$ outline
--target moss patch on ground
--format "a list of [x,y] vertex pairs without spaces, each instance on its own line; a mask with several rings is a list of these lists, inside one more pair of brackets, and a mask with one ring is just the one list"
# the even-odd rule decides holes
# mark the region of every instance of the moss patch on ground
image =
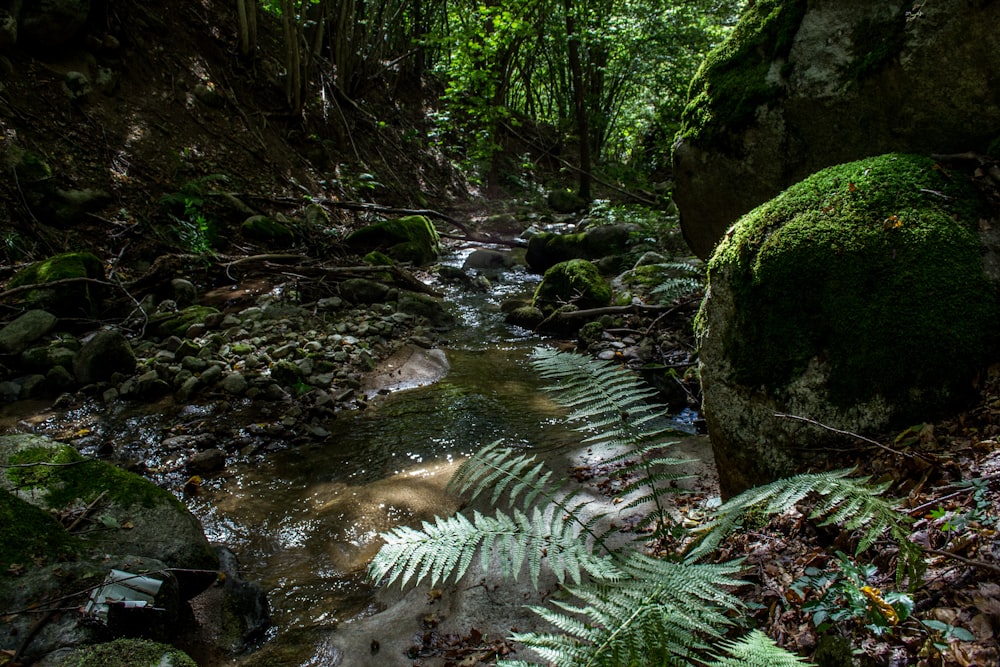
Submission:
[[196,663],[184,652],[171,646],[141,639],[118,639],[107,643],[90,646],[75,652],[63,663],[67,667],[197,667]]
[[679,138],[709,140],[711,134],[722,130],[733,131],[753,119],[758,107],[773,100],[780,93],[780,84],[767,78],[773,63],[787,59],[796,33],[806,12],[807,4],[806,0],[760,0],[746,10],[728,38],[709,54],[692,81],[689,94],[690,100],[682,115]]
[[977,225],[982,209],[982,199],[963,175],[947,173],[929,158],[892,154],[837,166],[813,175],[743,217],[720,244],[709,263],[709,284],[723,273],[734,294],[735,314],[725,346],[738,383],[780,390],[815,357],[830,365],[829,390],[832,400],[845,405],[880,394],[904,401],[906,387],[939,385],[941,399],[957,396],[991,349],[998,316],[995,290],[984,277]]

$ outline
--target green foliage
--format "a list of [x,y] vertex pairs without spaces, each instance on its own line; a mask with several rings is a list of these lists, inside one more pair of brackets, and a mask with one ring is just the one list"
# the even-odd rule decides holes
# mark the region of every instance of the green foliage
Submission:
[[754,630],[736,641],[722,641],[721,646],[730,655],[707,663],[708,667],[790,667],[803,666],[812,664],[798,656],[793,655],[782,649],[772,640],[759,630]]
[[846,554],[837,551],[837,567],[831,571],[812,567],[807,568],[804,576],[792,584],[791,589],[805,600],[812,590],[818,597],[803,604],[802,609],[812,614],[812,621],[820,632],[849,621],[860,621],[876,635],[882,635],[909,617],[913,610],[913,599],[908,595],[896,592],[883,593],[871,584],[877,573],[875,565],[861,565],[854,563]]
[[[450,485],[451,490],[474,499],[489,491],[493,517],[473,510],[471,520],[462,514],[423,523],[421,529],[401,527],[382,535],[386,542],[369,567],[370,578],[405,584],[426,579],[432,584],[465,575],[478,551],[481,565],[505,577],[515,577],[526,568],[536,588],[543,562],[564,585],[566,597],[531,609],[558,630],[554,633],[520,633],[513,636],[551,665],[687,664],[710,651],[709,638],[721,639],[744,604],[731,592],[744,583],[736,577],[743,566],[739,561],[717,564],[662,560],[643,555],[631,546],[609,549],[605,534],[595,533],[598,517],[586,519],[586,503],[532,455],[507,449],[495,441],[461,465]],[[664,499],[680,476],[668,471],[682,461],[663,456],[665,428],[660,422],[664,408],[648,403],[652,392],[626,370],[582,356],[539,349],[532,358],[538,373],[555,383],[549,388],[570,413],[567,419],[580,423],[592,448],[610,452],[606,463],[621,463],[638,481],[623,488],[621,497],[632,498],[626,508],[651,506],[649,521],[661,527],[670,522]],[[749,639],[751,648],[791,664],[791,656],[777,647],[761,648]],[[732,659],[738,660],[744,643],[736,642]],[[520,660],[499,663],[510,666],[530,664]]]
[[701,269],[685,262],[671,262],[654,265],[669,275],[652,290],[651,294],[657,297],[658,302],[665,305],[686,297],[703,288],[704,281]]
[[[688,664],[687,659],[707,650],[708,646],[703,637],[718,637],[732,623],[726,613],[743,610],[742,602],[728,591],[744,583],[734,577],[742,567],[739,563],[715,564],[672,563],[631,552],[622,566],[627,578],[608,584],[594,584],[568,588],[566,593],[578,600],[578,604],[560,601],[553,602],[554,609],[534,606],[530,608],[558,629],[560,633],[515,633],[512,638],[530,648],[549,664],[568,667],[584,665],[623,665]],[[500,665],[526,665],[530,663],[503,661]]]
[[218,224],[206,211],[207,196],[211,189],[211,184],[218,181],[225,182],[229,180],[225,174],[212,174],[184,183],[177,192],[165,195],[160,198],[160,205],[173,223],[171,228],[178,242],[188,251],[195,254],[209,254],[219,239]]
[[889,484],[872,484],[867,477],[857,478],[847,477],[852,471],[848,469],[827,472],[802,474],[750,489],[731,499],[718,508],[716,517],[700,529],[704,534],[686,555],[689,560],[699,559],[714,551],[722,541],[738,527],[752,511],[769,515],[779,514],[808,499],[814,503],[808,518],[821,521],[821,525],[836,524],[846,529],[861,531],[861,536],[855,554],[862,553],[887,531],[899,548],[896,574],[898,583],[907,578],[912,588],[918,584],[924,568],[921,550],[909,540],[908,526],[912,519],[897,510],[898,502],[881,498]]
[[[532,455],[504,448],[499,440],[484,448],[458,468],[449,490],[474,500],[482,495],[495,510],[492,517],[473,510],[471,520],[462,514],[423,523],[421,530],[402,526],[383,535],[386,542],[369,567],[370,578],[403,584],[428,580],[432,585],[465,575],[478,552],[482,568],[513,578],[526,568],[537,589],[543,564],[555,574],[566,595],[530,609],[557,631],[513,635],[550,666],[707,664],[721,667],[808,664],[755,630],[737,640],[724,640],[736,615],[745,607],[733,591],[740,586],[741,562],[699,563],[743,522],[782,512],[807,501],[813,504],[808,517],[858,533],[858,555],[887,532],[898,546],[897,582],[907,577],[914,587],[922,572],[921,550],[908,539],[908,516],[896,510],[896,502],[882,497],[888,485],[847,477],[849,470],[803,474],[750,490],[723,504],[683,560],[664,560],[644,555],[630,543],[610,549],[606,533],[596,533],[598,517],[587,519],[587,503]],[[647,514],[645,523],[661,535],[671,524],[666,498],[681,477],[670,470],[685,461],[663,456],[669,431],[661,422],[663,408],[649,402],[653,393],[625,369],[581,355],[538,349],[531,360],[556,400],[570,411],[566,419],[577,424],[591,450],[606,453],[605,464],[620,464],[635,481],[624,486],[619,497]],[[822,630],[828,622],[858,620],[880,633],[909,617],[913,599],[902,593],[882,592],[868,584],[876,573],[874,566],[860,566],[841,553],[835,573],[811,569],[793,588],[803,597],[815,590],[815,599],[806,606]],[[962,638],[964,629],[944,629],[949,638]],[[501,661],[506,667],[526,667],[527,661]]]

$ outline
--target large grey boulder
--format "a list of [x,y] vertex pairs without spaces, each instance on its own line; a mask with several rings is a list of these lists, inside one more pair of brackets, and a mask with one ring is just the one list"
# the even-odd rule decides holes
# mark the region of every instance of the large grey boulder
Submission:
[[1000,47],[1000,3],[947,0],[920,4],[865,0],[760,0],[749,7],[731,37],[707,58],[691,86],[691,98],[674,149],[675,200],[680,210],[684,235],[693,252],[705,259],[736,218],[778,194],[782,189],[827,166],[894,151],[928,154],[985,151],[1000,135]]
[[998,311],[995,239],[980,236],[978,194],[958,171],[945,174],[932,159],[889,154],[829,168],[806,179],[740,219],[709,260],[707,294],[696,321],[703,406],[724,496],[808,469],[850,466],[854,457],[844,453],[855,441],[817,425],[877,438],[928,419],[972,396],[975,376],[996,351]]

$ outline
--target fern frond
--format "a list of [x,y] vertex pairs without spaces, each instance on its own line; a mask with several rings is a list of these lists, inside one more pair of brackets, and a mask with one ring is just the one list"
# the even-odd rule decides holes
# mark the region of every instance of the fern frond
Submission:
[[856,556],[867,549],[887,531],[899,546],[900,556],[897,566],[897,581],[909,577],[912,585],[922,574],[923,566],[920,551],[909,540],[908,524],[913,520],[907,515],[897,510],[898,501],[882,498],[889,484],[872,484],[868,477],[850,478],[851,468],[819,473],[805,473],[750,489],[729,500],[719,508],[715,519],[701,528],[705,534],[687,554],[688,560],[696,560],[713,551],[739,524],[748,511],[752,509],[771,515],[786,511],[807,498],[817,499],[808,518],[827,524],[839,524],[847,529],[861,531],[861,537],[856,552]]
[[472,521],[460,514],[447,518],[437,517],[433,523],[423,522],[421,530],[403,526],[394,528],[382,535],[386,542],[376,555],[368,569],[368,577],[373,581],[385,580],[390,585],[398,580],[403,587],[412,580],[418,584],[427,578],[432,586],[452,578],[460,579],[466,572],[476,553],[480,553],[484,570],[495,562],[500,576],[516,578],[526,564],[533,585],[537,588],[541,570],[542,558],[561,583],[568,578],[579,584],[584,571],[596,580],[614,580],[624,576],[609,556],[597,556],[572,524],[563,522],[561,508],[553,507],[546,511],[535,508],[530,516],[516,509],[510,516],[498,511],[493,517],[474,512]]
[[683,262],[670,262],[654,265],[668,275],[660,283],[651,290],[651,294],[657,297],[660,304],[668,304],[676,300],[687,296],[703,287],[703,281],[700,270],[693,265]]
[[645,525],[656,526],[655,538],[672,523],[663,501],[664,494],[678,492],[673,483],[688,476],[663,470],[663,468],[684,465],[687,461],[663,456],[661,450],[675,443],[663,440],[673,430],[663,427],[664,407],[648,400],[656,392],[643,383],[636,374],[619,366],[581,355],[536,348],[531,361],[542,377],[557,382],[548,389],[558,392],[553,396],[556,402],[573,410],[567,419],[582,424],[576,429],[590,434],[582,441],[586,444],[622,448],[623,452],[604,460],[607,465],[625,464],[619,472],[625,479],[633,478],[618,495],[622,500],[637,493],[623,509],[632,509],[649,501],[655,508],[646,517]]
[[729,655],[708,663],[708,667],[816,667],[813,663],[780,647],[764,633],[759,630],[754,630],[738,640],[732,641],[723,641],[720,646]]
[[[729,590],[745,583],[734,577],[741,568],[740,563],[713,564],[709,565],[663,561],[632,553],[623,567],[629,578],[613,583],[571,587],[566,590],[580,602],[576,605],[560,601],[552,601],[554,608],[532,607],[533,611],[562,632],[516,634],[513,638],[529,647],[545,661],[558,666],[660,664],[687,664],[684,658],[707,648],[702,637],[719,636],[731,622],[726,612],[743,608],[742,603]],[[527,663],[502,662],[503,666]]]

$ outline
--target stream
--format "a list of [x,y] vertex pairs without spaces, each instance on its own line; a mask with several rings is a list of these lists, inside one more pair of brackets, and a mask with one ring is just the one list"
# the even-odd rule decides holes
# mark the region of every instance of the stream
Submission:
[[[422,385],[371,393],[365,409],[341,413],[321,426],[327,434],[316,442],[280,449],[252,448],[229,458],[222,473],[206,478],[196,493],[183,496],[188,507],[201,520],[209,541],[226,545],[238,558],[243,579],[260,583],[267,590],[273,624],[268,639],[292,636],[300,629],[335,626],[367,617],[378,611],[373,588],[365,579],[365,567],[380,545],[378,534],[399,525],[416,523],[459,510],[458,500],[443,491],[462,458],[497,439],[510,446],[544,452],[579,444],[580,436],[562,423],[562,412],[544,391],[528,360],[540,340],[531,333],[506,325],[498,308],[502,300],[531,291],[539,278],[520,268],[494,276],[490,292],[447,288],[447,299],[459,322],[442,346],[448,369],[442,380]],[[62,415],[42,410],[28,417],[29,406],[23,405],[0,426],[6,431],[16,420],[18,431],[26,428],[71,441],[87,453],[87,442],[157,442],[166,427],[193,420],[242,420],[245,429],[253,431],[254,414],[195,405],[181,406],[169,401],[110,412],[92,404]],[[143,466],[155,471],[165,460],[145,460]],[[446,261],[460,267],[465,255],[457,254]],[[180,495],[177,480],[168,485]]]

